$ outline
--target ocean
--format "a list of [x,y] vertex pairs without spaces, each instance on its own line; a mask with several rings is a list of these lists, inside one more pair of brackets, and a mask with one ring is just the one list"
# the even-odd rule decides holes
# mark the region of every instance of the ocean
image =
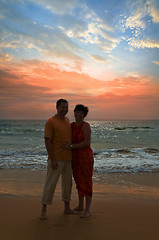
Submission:
[[[94,172],[101,173],[121,173],[128,172],[132,173],[141,172],[159,172],[159,120],[137,120],[139,121],[131,120],[127,120],[111,121],[107,120],[105,121],[87,121],[90,123],[92,132],[91,144],[94,154]],[[0,168],[3,169],[23,168],[45,170],[47,166],[47,154],[44,143],[44,134],[45,120],[0,120]]]

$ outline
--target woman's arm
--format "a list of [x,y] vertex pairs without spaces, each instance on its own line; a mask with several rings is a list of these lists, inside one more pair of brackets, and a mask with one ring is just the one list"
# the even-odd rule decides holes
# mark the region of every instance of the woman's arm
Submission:
[[91,129],[89,123],[84,123],[83,126],[82,131],[83,129],[84,137],[84,141],[81,142],[76,144],[71,145],[72,150],[73,149],[82,148],[90,146],[91,140]]

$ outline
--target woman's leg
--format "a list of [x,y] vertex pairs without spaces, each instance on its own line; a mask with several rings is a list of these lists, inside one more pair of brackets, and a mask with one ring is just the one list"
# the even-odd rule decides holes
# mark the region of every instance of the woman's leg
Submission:
[[78,206],[73,210],[76,211],[82,211],[84,208],[84,197],[82,196],[81,195],[79,191],[78,192],[78,198],[79,202]]
[[92,200],[92,197],[87,195],[86,196],[86,203],[84,212],[81,217],[84,218],[91,216],[90,215],[90,210],[89,212],[91,203]]

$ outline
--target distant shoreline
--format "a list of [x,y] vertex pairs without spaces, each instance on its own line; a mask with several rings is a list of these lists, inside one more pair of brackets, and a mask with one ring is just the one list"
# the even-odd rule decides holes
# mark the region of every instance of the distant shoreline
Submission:
[[[159,121],[159,119],[88,119],[85,121]],[[30,121],[39,121],[37,120],[41,121],[45,121],[51,116],[49,116],[45,119],[37,119],[39,118],[35,119],[29,119],[31,118],[26,119],[20,118],[22,119],[16,118],[18,119],[14,118],[7,118],[9,119],[5,118],[0,118],[0,122],[2,120],[9,120],[13,121],[11,120],[15,121],[13,120],[22,121],[20,120],[24,121],[22,120],[27,121],[27,120]],[[71,120],[69,121],[74,121],[74,118],[69,118],[69,116],[66,116]],[[52,116],[54,115],[53,113]]]

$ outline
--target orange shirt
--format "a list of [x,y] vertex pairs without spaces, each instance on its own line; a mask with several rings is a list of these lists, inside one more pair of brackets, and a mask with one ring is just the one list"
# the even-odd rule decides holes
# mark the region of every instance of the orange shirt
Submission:
[[62,148],[62,144],[66,142],[70,143],[71,145],[71,127],[69,119],[66,116],[63,120],[55,116],[48,119],[45,126],[45,138],[47,138],[51,139],[52,147],[55,160],[60,161],[72,161],[72,154],[71,150],[66,150]]

